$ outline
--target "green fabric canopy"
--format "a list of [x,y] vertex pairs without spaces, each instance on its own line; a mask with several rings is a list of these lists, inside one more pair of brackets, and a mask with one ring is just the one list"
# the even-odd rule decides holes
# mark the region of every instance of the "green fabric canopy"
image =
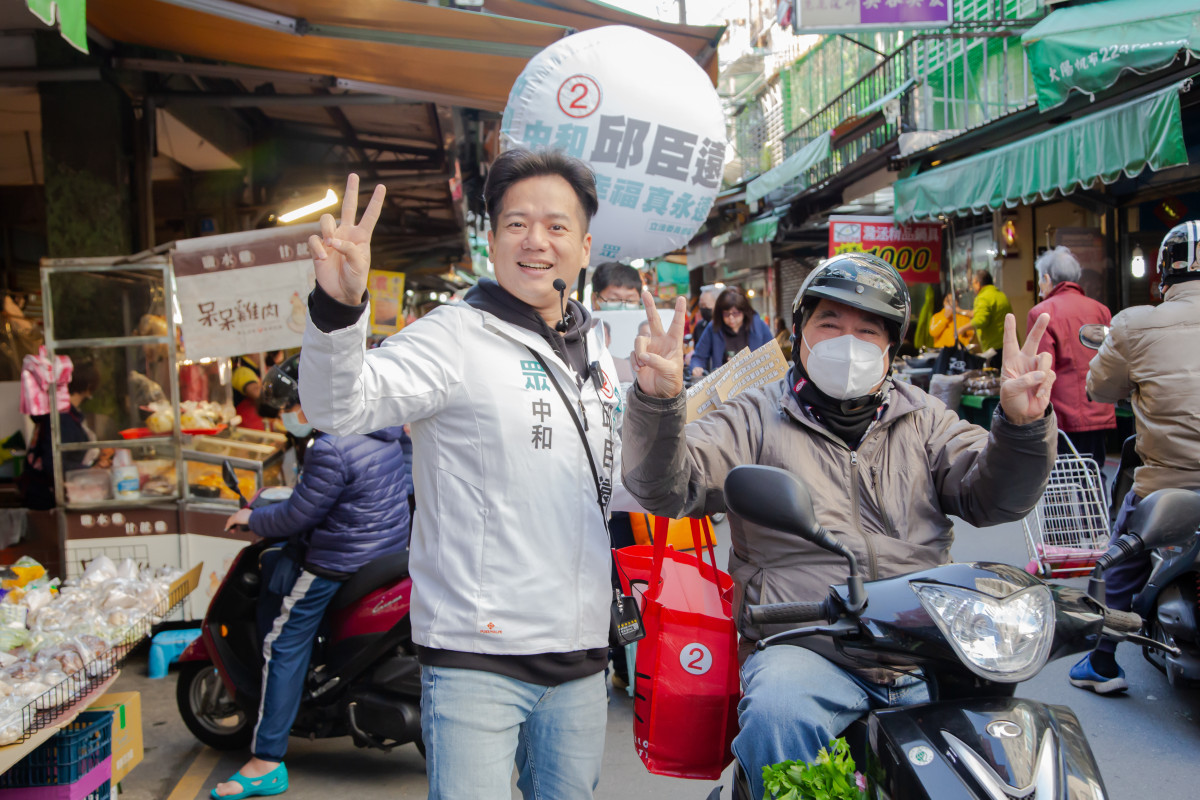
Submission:
[[1056,10],[1022,36],[1037,94],[1039,109],[1044,111],[1064,103],[1072,90],[1092,94],[1111,87],[1124,72],[1146,73],[1167,67],[1181,50],[1188,50],[1193,57],[1200,57],[1200,5],[1194,0],[1108,0]]
[[742,241],[748,244],[754,244],[772,241],[777,233],[779,216],[772,214],[751,221],[742,228]]
[[784,160],[781,164],[751,181],[746,188],[746,203],[754,209],[760,199],[796,179],[820,162],[831,157],[831,133],[827,131]]
[[1028,138],[895,182],[895,219],[899,223],[945,215],[975,213],[1050,199],[1089,185],[1097,179],[1110,184],[1122,175],[1135,176],[1148,166],[1156,170],[1188,163],[1180,117],[1179,93],[1186,81],[1182,81],[1142,98],[1089,115]]

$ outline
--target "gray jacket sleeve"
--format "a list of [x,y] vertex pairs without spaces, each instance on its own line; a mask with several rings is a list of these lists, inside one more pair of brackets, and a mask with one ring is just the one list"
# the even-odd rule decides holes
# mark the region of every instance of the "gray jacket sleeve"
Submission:
[[682,393],[674,398],[663,400],[642,393],[635,384],[629,394],[622,435],[622,462],[625,487],[649,512],[671,518],[706,515],[726,510],[723,489],[726,476],[733,467],[757,462],[762,442],[762,422],[753,407],[735,398],[693,423],[686,425],[686,396]]
[[957,516],[976,526],[986,526],[1021,519],[1031,511],[1041,497],[1056,457],[1057,425],[1052,409],[1041,419],[1019,426],[1009,421],[999,408],[994,415],[990,433],[961,419],[938,402],[933,417],[933,427],[927,441],[928,455],[940,503],[944,513]]

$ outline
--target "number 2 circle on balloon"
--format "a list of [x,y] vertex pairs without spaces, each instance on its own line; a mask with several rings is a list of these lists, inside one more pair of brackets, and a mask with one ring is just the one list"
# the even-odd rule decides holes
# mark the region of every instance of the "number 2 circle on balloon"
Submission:
[[599,85],[592,77],[585,75],[574,75],[563,81],[558,91],[557,99],[560,109],[569,116],[575,118],[584,118],[592,114],[599,106],[601,99],[601,93]]
[[680,664],[685,671],[695,675],[702,675],[708,672],[712,666],[712,654],[705,645],[693,642],[686,645],[680,650]]

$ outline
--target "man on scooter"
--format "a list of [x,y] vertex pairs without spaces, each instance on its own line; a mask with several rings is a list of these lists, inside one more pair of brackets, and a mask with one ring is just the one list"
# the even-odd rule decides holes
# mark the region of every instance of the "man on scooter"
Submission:
[[[897,270],[878,257],[859,253],[838,255],[813,270],[793,303],[794,364],[788,376],[775,384],[744,392],[699,420],[685,425],[686,399],[683,393],[682,313],[665,332],[651,302],[645,302],[652,333],[637,340],[634,355],[637,383],[628,400],[623,432],[625,486],[651,512],[673,518],[725,511],[724,482],[733,466],[751,463],[785,468],[801,476],[811,490],[817,519],[867,566],[867,579],[891,577],[948,562],[953,535],[952,513],[979,527],[1022,518],[1041,496],[1055,457],[1056,425],[1048,400],[1054,378],[1050,355],[1036,352],[1050,318],[1039,317],[1023,348],[1018,347],[1012,314],[1005,320],[1004,375],[1000,404],[989,431],[964,421],[925,391],[889,379],[890,362],[911,320],[909,294]],[[742,637],[742,700],[739,706],[740,731],[732,746],[750,782],[753,799],[763,796],[762,768],[791,758],[808,761],[868,708],[924,701],[929,693],[919,676],[885,669],[865,670],[801,647],[776,647],[753,652],[754,641],[791,626],[752,626],[741,614],[745,604],[819,600],[846,576],[843,559],[798,538],[788,539],[731,515],[730,571],[735,582],[735,615]]]
[[332,436],[314,430],[305,415],[298,396],[298,355],[269,370],[263,384],[262,400],[280,411],[282,421],[298,441],[312,437],[300,479],[287,501],[253,510],[245,507],[227,519],[226,528],[243,525],[264,538],[287,540],[288,546],[266,579],[267,593],[280,603],[273,620],[263,628],[263,673],[258,720],[252,736],[252,758],[234,775],[211,791],[212,798],[242,798],[280,794],[289,786],[284,760],[290,731],[298,710],[314,641],[325,610],[343,582],[368,563],[408,547],[409,515],[407,498],[412,486],[401,447],[401,427],[386,428],[368,435]]
[[[1130,513],[1144,497],[1161,488],[1200,490],[1200,417],[1194,412],[1200,389],[1200,290],[1200,220],[1183,222],[1170,230],[1161,244],[1157,264],[1162,304],[1131,307],[1113,317],[1108,335],[1089,365],[1086,393],[1094,402],[1107,403],[1130,399],[1137,430],[1136,451],[1143,464],[1134,472],[1134,482],[1114,520],[1113,540],[1124,534]],[[1116,642],[1102,640],[1098,648],[1070,669],[1070,683],[1103,695],[1128,689],[1124,672],[1115,661]],[[1149,552],[1124,562],[1105,572],[1108,607],[1127,612],[1150,575],[1151,563]]]

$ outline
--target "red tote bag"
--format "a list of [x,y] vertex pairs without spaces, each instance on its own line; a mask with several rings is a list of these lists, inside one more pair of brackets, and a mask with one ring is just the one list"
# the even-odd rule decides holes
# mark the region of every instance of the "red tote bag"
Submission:
[[655,545],[626,547],[617,552],[622,581],[628,593],[631,584],[646,583],[641,612],[647,636],[637,644],[634,720],[635,747],[650,773],[676,777],[715,780],[732,761],[731,743],[737,731],[737,706],[740,695],[736,630],[732,617],[732,578],[717,568],[707,520],[691,519],[694,553],[681,553],[666,547],[668,519],[655,519]]

